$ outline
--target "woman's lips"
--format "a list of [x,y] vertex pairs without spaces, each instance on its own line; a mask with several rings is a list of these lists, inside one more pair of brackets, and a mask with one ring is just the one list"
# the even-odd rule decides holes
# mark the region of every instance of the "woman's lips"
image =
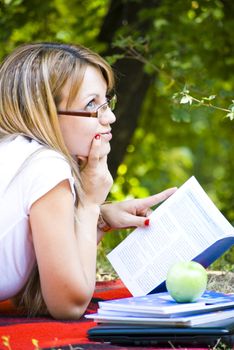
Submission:
[[112,133],[110,132],[105,132],[107,133],[102,133],[100,134],[102,138],[103,139],[108,142],[112,139]]

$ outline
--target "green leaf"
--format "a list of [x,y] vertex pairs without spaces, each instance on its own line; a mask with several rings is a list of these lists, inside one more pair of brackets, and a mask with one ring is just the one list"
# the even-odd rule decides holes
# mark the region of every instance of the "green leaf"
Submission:
[[124,58],[124,54],[117,54],[110,56],[106,56],[105,59],[107,60],[110,65],[116,64],[115,63],[119,60],[120,60]]
[[190,91],[188,90],[186,85],[185,85],[181,93],[183,94],[187,94],[185,95],[189,94]]
[[191,121],[191,117],[190,113],[186,110],[181,108],[174,108],[171,115],[172,120],[176,122],[185,122],[187,123]]
[[216,95],[211,95],[208,97],[202,97],[203,102],[205,100],[206,101],[210,101],[216,98]]

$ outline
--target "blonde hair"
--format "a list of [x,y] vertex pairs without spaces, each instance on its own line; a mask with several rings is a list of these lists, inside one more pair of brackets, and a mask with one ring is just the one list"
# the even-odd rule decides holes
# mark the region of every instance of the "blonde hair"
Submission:
[[[23,135],[36,140],[45,146],[60,152],[70,164],[75,181],[75,187],[78,198],[82,192],[82,187],[80,182],[78,166],[69,153],[62,136],[59,124],[57,112],[57,108],[62,96],[62,89],[67,81],[71,79],[71,86],[67,106],[69,107],[80,88],[87,66],[91,65],[100,70],[107,84],[108,91],[112,91],[114,84],[114,76],[111,68],[105,60],[97,54],[86,48],[81,46],[63,44],[59,43],[33,43],[21,46],[5,59],[0,68],[0,140],[13,135]],[[42,296],[37,265],[32,272],[30,277],[24,289],[16,299],[18,304],[26,308],[30,315],[35,315],[47,311]]]

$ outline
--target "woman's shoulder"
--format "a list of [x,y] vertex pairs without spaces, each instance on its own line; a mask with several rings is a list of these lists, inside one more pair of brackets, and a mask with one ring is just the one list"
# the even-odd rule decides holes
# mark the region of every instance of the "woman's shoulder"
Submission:
[[66,178],[72,178],[71,166],[62,154],[39,143],[38,141],[30,139],[20,135],[13,138],[9,138],[0,143],[0,163],[3,170],[0,176],[1,183],[6,185],[16,178],[22,178],[38,182],[40,178],[48,181],[48,177],[55,178],[59,177]]
[[17,136],[15,139],[7,140],[1,145],[0,154],[0,164],[3,165],[3,173],[0,174],[0,194],[1,192],[1,188],[6,189],[9,185],[19,187],[24,195],[24,206],[28,212],[32,203],[45,194],[63,180],[68,180],[75,200],[74,179],[72,173],[71,167],[64,155],[57,151],[44,146],[35,140],[32,140],[22,136]]
[[16,135],[18,136],[13,136],[5,138],[0,144],[0,158],[2,161],[7,160],[9,162],[13,161],[19,164],[23,164],[27,160],[37,158],[37,159],[46,158],[62,159],[65,160],[65,158],[62,154],[55,150],[51,149],[34,139],[20,135]]

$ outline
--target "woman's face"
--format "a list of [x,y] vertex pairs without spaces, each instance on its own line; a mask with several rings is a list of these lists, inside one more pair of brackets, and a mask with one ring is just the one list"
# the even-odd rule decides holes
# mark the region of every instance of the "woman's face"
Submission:
[[[110,151],[110,141],[112,137],[110,125],[115,122],[116,118],[110,108],[107,108],[104,113],[99,113],[99,118],[77,116],[69,115],[69,116],[60,114],[59,117],[60,126],[65,143],[69,151],[72,155],[76,155],[86,157],[88,156],[92,141],[96,134],[100,134],[101,138],[101,152],[100,157],[107,155]],[[92,66],[87,66],[81,86],[77,95],[68,109],[67,107],[67,103],[69,95],[71,81],[69,79],[62,91],[62,99],[58,107],[58,110],[76,111],[88,111],[86,112],[95,111],[101,105],[106,102],[107,84],[101,72],[96,68]]]

